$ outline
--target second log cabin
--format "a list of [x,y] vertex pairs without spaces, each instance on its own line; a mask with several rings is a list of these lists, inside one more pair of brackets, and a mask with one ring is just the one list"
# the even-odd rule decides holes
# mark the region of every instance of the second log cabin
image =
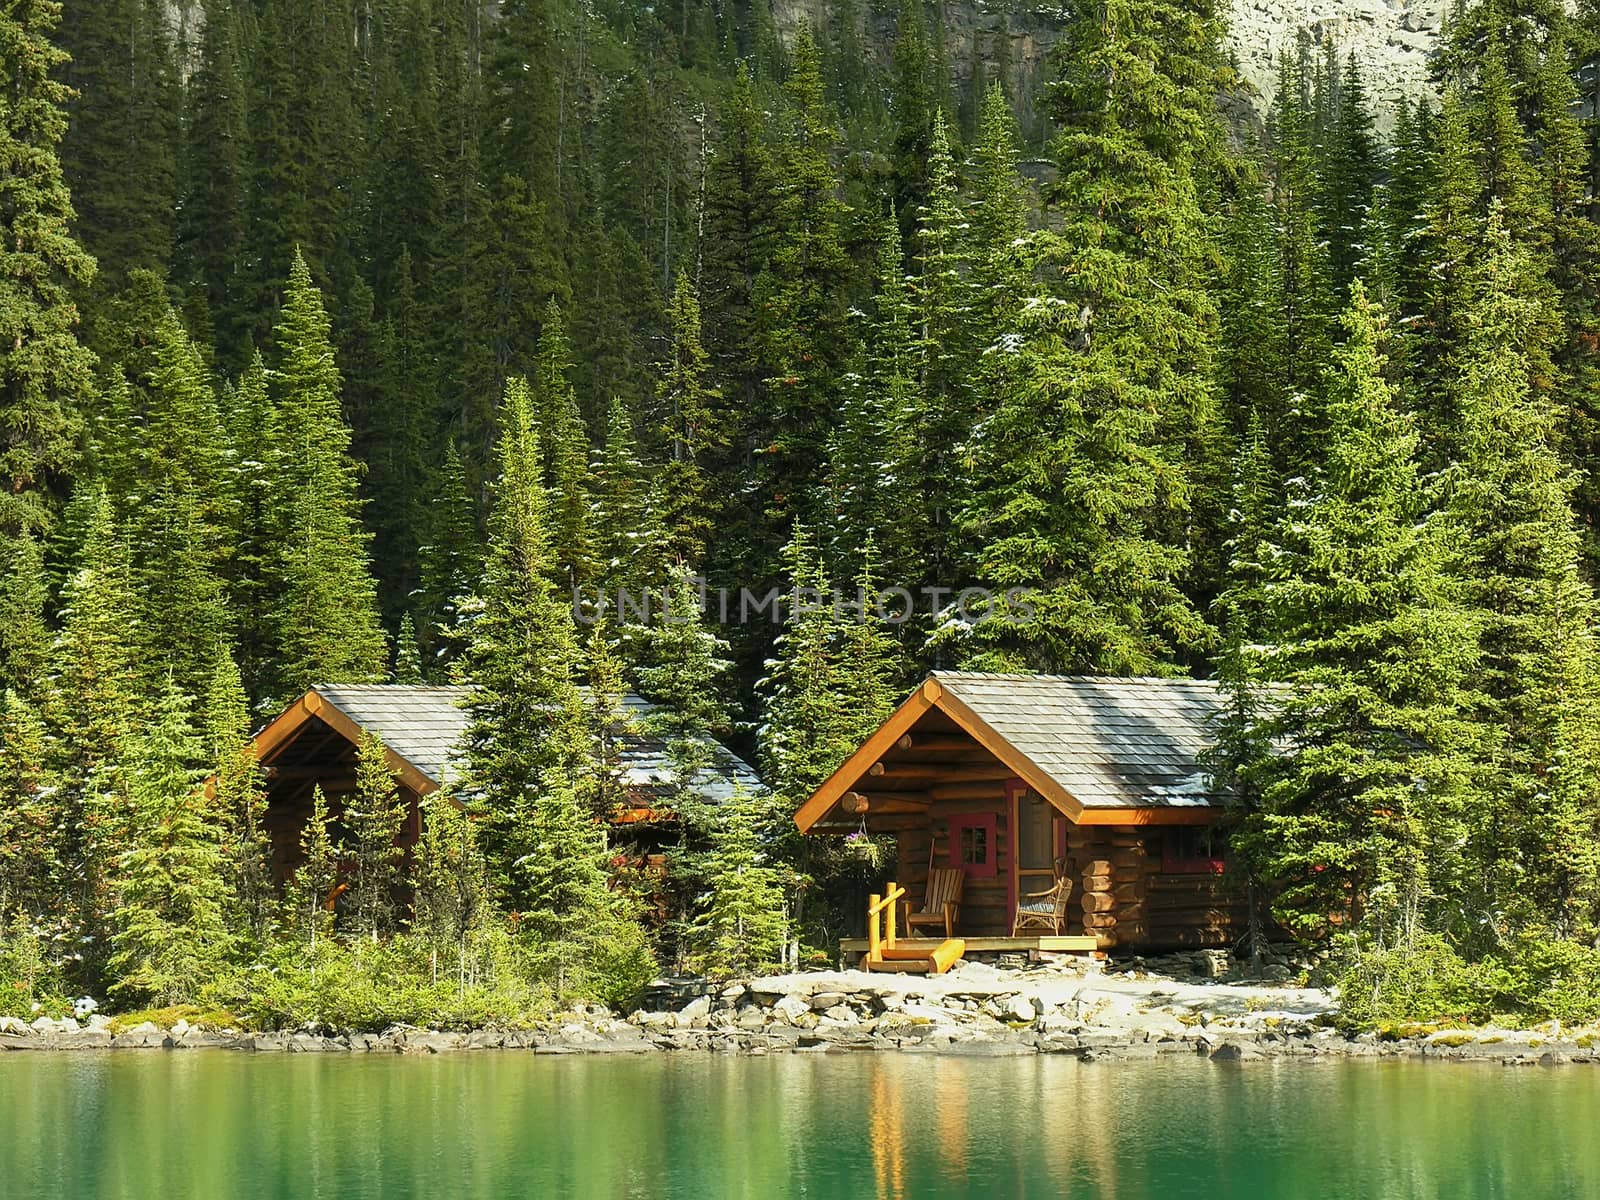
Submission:
[[[1217,827],[1227,798],[1218,793],[1203,762],[1223,700],[1214,682],[1188,679],[1083,677],[938,672],[929,676],[794,814],[801,832],[893,836],[897,856],[884,873],[920,896],[930,867],[960,867],[964,884],[956,934],[999,950],[1037,940],[1041,949],[1214,947],[1233,944],[1244,932],[1246,908],[1225,874],[1226,851]],[[1073,883],[1063,938],[1011,938],[1019,899],[1049,888],[1064,873]]]

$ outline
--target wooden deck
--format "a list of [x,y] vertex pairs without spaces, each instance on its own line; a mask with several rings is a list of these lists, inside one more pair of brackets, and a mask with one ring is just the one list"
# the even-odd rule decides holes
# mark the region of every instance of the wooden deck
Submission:
[[[1100,949],[1099,940],[1093,935],[1045,935],[1018,937],[964,937],[966,953],[1014,953],[1034,951],[1057,953],[1087,953]],[[868,938],[845,938],[838,943],[842,954],[865,954],[869,948]],[[942,938],[912,938],[902,937],[897,940],[898,947],[915,948],[927,947],[930,951],[942,942]]]

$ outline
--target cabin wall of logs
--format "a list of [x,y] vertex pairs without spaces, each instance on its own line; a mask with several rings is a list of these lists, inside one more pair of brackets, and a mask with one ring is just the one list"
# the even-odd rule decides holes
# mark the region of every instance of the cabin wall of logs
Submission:
[[[1014,774],[970,738],[954,730],[919,730],[899,740],[840,800],[841,829],[860,823],[873,833],[894,836],[898,848],[892,873],[915,903],[922,900],[929,866],[955,865],[950,842],[951,818],[975,812],[994,815],[996,869],[992,875],[968,874],[955,932],[969,936],[1009,936],[1012,924],[1010,803],[1006,787]],[[1065,868],[1074,880],[1068,934],[1093,934],[1104,948],[1212,947],[1232,944],[1244,929],[1246,908],[1221,877],[1207,872],[1163,874],[1163,829],[1158,826],[1075,825],[1065,818]]]

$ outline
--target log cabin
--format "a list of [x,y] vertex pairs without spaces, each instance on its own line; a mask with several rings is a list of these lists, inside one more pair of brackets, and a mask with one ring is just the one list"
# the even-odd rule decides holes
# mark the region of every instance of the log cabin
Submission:
[[[325,684],[312,687],[254,735],[254,747],[265,777],[266,824],[273,848],[273,871],[286,880],[301,860],[300,838],[311,809],[313,788],[321,786],[336,826],[345,798],[355,792],[357,747],[365,729],[381,736],[407,815],[397,842],[404,847],[414,845],[420,835],[424,797],[461,781],[468,714],[463,706],[469,691],[465,687],[379,684]],[[672,802],[683,791],[665,741],[647,731],[655,707],[635,694],[622,697],[623,731],[616,744],[617,782],[624,800],[612,817],[613,830],[628,830],[629,851],[647,860],[672,821]],[[736,786],[750,791],[763,786],[754,770],[720,743],[710,742],[707,766],[700,769],[688,786],[701,799],[714,805],[732,796]]]
[[[897,851],[885,875],[921,896],[930,867],[961,868],[964,884],[955,931],[973,951],[1037,950],[1068,951],[1228,946],[1243,936],[1247,909],[1225,875],[1225,849],[1217,826],[1226,802],[1202,763],[1223,700],[1214,682],[1188,679],[1081,677],[939,671],[929,676],[793,815],[802,833],[893,837]],[[1063,874],[1073,883],[1064,929],[1055,935],[1012,936],[1019,898],[1046,890]],[[866,946],[847,938],[841,948],[847,955]]]

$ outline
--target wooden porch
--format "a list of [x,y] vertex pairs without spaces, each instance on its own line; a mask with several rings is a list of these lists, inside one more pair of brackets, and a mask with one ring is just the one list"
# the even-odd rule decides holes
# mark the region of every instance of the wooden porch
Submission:
[[[967,953],[1024,953],[1034,951],[1050,953],[1089,953],[1100,949],[1099,939],[1094,936],[1075,935],[1005,936],[962,936]],[[869,939],[863,937],[840,939],[839,948],[842,955],[865,954],[869,948]],[[925,947],[929,950],[941,944],[944,939],[900,937],[897,944],[908,949]]]

